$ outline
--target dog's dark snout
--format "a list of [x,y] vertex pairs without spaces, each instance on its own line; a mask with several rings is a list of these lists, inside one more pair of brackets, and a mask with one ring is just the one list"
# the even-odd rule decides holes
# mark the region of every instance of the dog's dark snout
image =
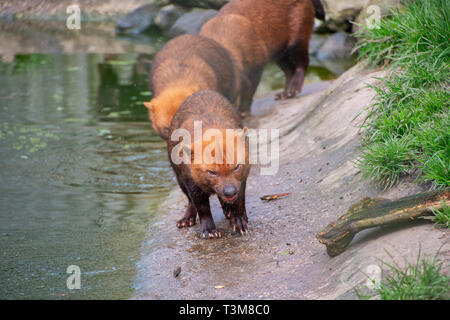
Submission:
[[227,197],[232,197],[236,195],[237,191],[236,187],[229,185],[231,186],[226,186],[223,191],[224,195]]

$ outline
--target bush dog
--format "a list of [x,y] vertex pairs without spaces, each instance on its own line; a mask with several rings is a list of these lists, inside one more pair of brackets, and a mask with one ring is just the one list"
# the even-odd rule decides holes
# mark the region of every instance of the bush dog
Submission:
[[[195,93],[187,98],[175,114],[169,127],[168,152],[171,165],[176,175],[178,184],[187,197],[189,202],[184,216],[176,223],[179,228],[193,226],[198,212],[201,229],[201,238],[214,238],[222,236],[216,228],[210,209],[209,198],[212,194],[217,194],[225,216],[230,219],[230,224],[233,230],[242,234],[248,231],[248,220],[245,205],[245,194],[246,182],[250,169],[248,151],[248,141],[245,134],[246,128],[242,129],[237,111],[227,99],[215,91],[203,90]],[[187,155],[184,161],[180,161],[180,154]],[[206,137],[206,132],[212,132],[216,134]],[[196,131],[196,126],[201,123],[200,131]],[[180,133],[185,133],[182,139]],[[185,138],[186,133],[191,138]],[[230,132],[237,133],[230,136]]]
[[284,91],[276,96],[280,99],[292,98],[301,91],[306,70],[309,63],[308,50],[310,37],[313,29],[315,15],[319,18],[324,18],[324,10],[319,0],[233,0],[224,6],[216,16],[202,26],[199,35],[213,39],[227,49],[238,63],[242,83],[240,107],[241,111],[249,111],[253,97],[261,77],[265,65],[274,59],[278,65],[285,73],[286,81]]
[[151,101],[143,104],[148,108],[150,119],[157,134],[167,140],[168,129],[173,116],[185,99],[192,94],[203,89],[209,89],[217,91],[233,103],[237,103],[240,89],[240,78],[234,62],[228,51],[213,40],[201,36],[191,35],[182,35],[171,40],[158,52],[152,64],[151,77],[152,88],[154,97]]

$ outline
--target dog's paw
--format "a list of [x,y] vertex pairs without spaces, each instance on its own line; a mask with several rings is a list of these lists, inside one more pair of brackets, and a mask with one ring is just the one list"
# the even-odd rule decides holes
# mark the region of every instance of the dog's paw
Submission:
[[189,216],[191,217],[184,217],[178,221],[177,220],[176,226],[179,228],[190,227],[194,225],[195,225],[196,221],[196,217],[194,216],[195,217]]
[[231,216],[230,223],[231,227],[234,232],[239,233],[243,235],[248,233],[248,221],[246,217],[247,216]]
[[206,239],[220,238],[221,237],[221,233],[216,229],[211,229],[213,230],[205,230],[201,232],[201,238]]

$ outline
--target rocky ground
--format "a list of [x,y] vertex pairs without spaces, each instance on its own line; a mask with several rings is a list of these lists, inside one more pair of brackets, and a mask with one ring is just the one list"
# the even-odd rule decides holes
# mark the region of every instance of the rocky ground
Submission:
[[153,1],[145,0],[129,0],[125,1],[115,0],[81,0],[71,1],[65,0],[61,1],[57,0],[30,0],[24,1],[4,0],[0,2],[0,18],[11,20],[35,19],[46,20],[65,19],[67,16],[66,10],[69,5],[78,4],[82,12],[83,19],[92,20],[114,20],[134,10],[139,7]]
[[[158,11],[165,6],[170,5],[175,5],[181,12],[189,10],[193,8],[212,9],[217,10],[230,0],[129,0],[125,1],[117,0],[33,0],[21,1],[3,0],[0,4],[0,18],[12,20],[17,19],[43,19],[47,20],[56,19],[64,19],[67,15],[66,10],[69,5],[76,4],[80,6],[84,20],[94,20],[98,21],[111,20],[117,20],[129,13],[144,6],[154,5],[153,11]],[[381,15],[387,14],[387,8],[400,5],[401,0],[321,0],[326,12],[326,16],[325,30],[334,31],[351,31],[354,27],[351,22],[364,23],[364,19],[373,13],[366,9],[372,5],[379,6]],[[144,17],[152,17],[152,11]]]
[[[166,199],[153,219],[136,281],[136,299],[344,299],[356,297],[354,288],[365,285],[367,268],[373,264],[383,266],[378,259],[401,264],[406,260],[414,263],[420,248],[424,257],[432,257],[440,249],[438,260],[446,263],[444,270],[449,271],[450,232],[436,228],[430,223],[423,222],[386,229],[378,228],[361,232],[341,255],[330,259],[324,248],[316,239],[317,232],[345,213],[349,206],[365,197],[380,197],[393,199],[427,190],[429,186],[416,185],[411,177],[390,191],[383,191],[361,179],[352,162],[357,157],[361,134],[359,126],[363,119],[364,107],[369,104],[375,93],[366,84],[378,84],[375,78],[385,75],[384,71],[365,71],[356,66],[331,83],[322,83],[305,87],[301,97],[294,100],[274,102],[273,95],[256,101],[252,111],[253,115],[248,121],[249,127],[280,128],[280,167],[276,176],[260,176],[258,168],[254,168],[247,187],[247,206],[250,234],[246,236],[233,235],[216,199],[212,201],[213,216],[224,237],[217,240],[203,240],[199,238],[199,226],[178,230],[175,224],[184,212],[186,201],[180,190],[176,189]],[[289,196],[270,202],[259,200],[262,195],[290,192]],[[175,278],[172,271],[181,266],[181,274]]]

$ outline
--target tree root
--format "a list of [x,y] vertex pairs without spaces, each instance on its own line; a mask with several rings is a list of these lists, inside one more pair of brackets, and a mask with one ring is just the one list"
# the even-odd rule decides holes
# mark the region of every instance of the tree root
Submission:
[[332,257],[342,253],[357,233],[365,229],[381,226],[391,225],[402,222],[410,222],[420,217],[433,215],[432,209],[442,209],[442,200],[446,205],[450,205],[450,188],[443,190],[423,193],[401,198],[397,200],[393,201],[386,199],[377,199],[365,198],[359,202],[351,206],[345,214],[337,220],[329,225],[317,234],[317,239],[322,243],[326,245],[328,255]]

